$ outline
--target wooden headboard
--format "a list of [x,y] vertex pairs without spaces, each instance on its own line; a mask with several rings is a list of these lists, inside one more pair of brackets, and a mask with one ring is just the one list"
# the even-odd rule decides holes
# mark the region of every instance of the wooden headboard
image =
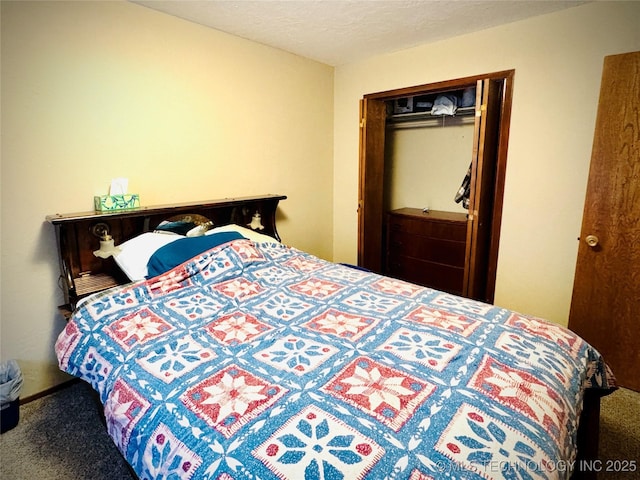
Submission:
[[112,258],[102,259],[92,253],[99,248],[99,239],[93,232],[104,223],[117,245],[142,233],[152,231],[163,221],[171,217],[182,214],[197,214],[209,218],[215,226],[234,224],[245,226],[250,225],[254,213],[260,213],[263,228],[260,232],[280,240],[276,227],[276,211],[279,201],[287,198],[285,195],[269,195],[234,198],[145,207],[135,209],[110,212],[89,212],[49,215],[45,219],[55,226],[59,255],[61,276],[66,305],[61,307],[61,311],[65,314],[74,307],[78,299],[89,294],[116,285],[128,283],[129,279],[121,271]]

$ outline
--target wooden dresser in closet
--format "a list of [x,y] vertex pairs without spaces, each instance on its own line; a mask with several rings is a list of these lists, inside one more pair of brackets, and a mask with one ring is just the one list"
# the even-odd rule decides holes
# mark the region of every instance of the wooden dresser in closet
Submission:
[[387,233],[386,274],[390,276],[433,288],[460,295],[463,291],[467,222],[466,213],[434,211],[425,212],[416,208],[404,208],[387,212]]

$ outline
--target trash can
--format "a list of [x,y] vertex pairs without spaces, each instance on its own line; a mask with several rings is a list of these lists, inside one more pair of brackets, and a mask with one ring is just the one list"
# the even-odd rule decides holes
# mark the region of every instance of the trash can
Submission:
[[4,433],[17,425],[19,420],[19,396],[23,381],[23,376],[18,364],[15,360],[10,360],[0,364],[0,433]]

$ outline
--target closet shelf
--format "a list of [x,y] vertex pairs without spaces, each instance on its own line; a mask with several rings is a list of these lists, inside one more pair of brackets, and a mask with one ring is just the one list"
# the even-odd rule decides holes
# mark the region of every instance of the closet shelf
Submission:
[[387,123],[396,124],[411,122],[433,120],[440,120],[444,118],[466,117],[475,115],[475,106],[468,107],[459,107],[454,115],[432,115],[431,110],[419,112],[396,114],[390,115],[387,119]]

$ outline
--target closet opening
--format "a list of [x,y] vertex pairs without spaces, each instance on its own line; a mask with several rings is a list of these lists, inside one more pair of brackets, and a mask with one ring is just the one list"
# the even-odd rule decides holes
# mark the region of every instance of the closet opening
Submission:
[[360,159],[358,220],[358,265],[374,271],[437,289],[492,303],[494,296],[514,70],[364,95],[361,102]]

